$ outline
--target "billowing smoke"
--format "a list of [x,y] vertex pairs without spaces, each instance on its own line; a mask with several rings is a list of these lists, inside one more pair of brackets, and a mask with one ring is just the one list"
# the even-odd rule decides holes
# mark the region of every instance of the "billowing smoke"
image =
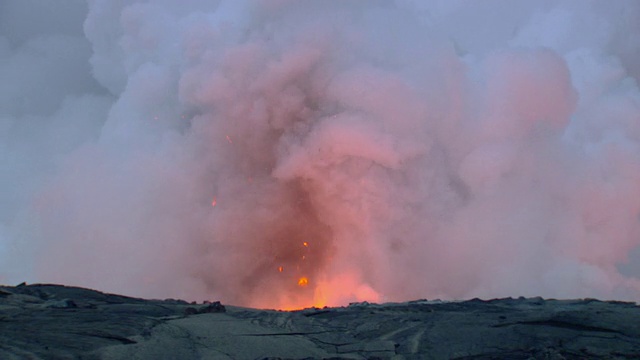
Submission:
[[259,0],[59,1],[0,1],[0,282],[38,281],[79,285],[138,296],[216,299],[241,305],[288,308],[355,301],[400,301],[409,299],[526,296],[640,299],[640,61],[640,1],[576,1]]

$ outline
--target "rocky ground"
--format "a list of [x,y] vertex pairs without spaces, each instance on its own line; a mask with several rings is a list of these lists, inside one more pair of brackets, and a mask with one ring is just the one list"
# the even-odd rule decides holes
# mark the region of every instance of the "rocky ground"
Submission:
[[417,301],[383,305],[361,303],[339,308],[310,309],[293,312],[269,311],[226,306],[217,303],[191,304],[178,300],[145,300],[103,293],[82,288],[36,284],[38,285],[0,286],[0,359],[338,359],[640,359],[640,308],[633,303],[605,302],[594,300],[545,300],[538,298],[500,299],[485,301],[475,299],[461,302]]

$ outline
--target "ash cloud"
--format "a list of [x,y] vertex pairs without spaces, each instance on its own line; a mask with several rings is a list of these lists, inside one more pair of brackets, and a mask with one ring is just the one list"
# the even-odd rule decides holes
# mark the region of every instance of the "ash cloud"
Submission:
[[633,1],[457,1],[423,2],[408,0],[386,1],[119,1],[103,0],[51,2],[33,0],[0,3],[0,168],[0,282],[57,282],[146,297],[213,298],[240,305],[287,308],[314,305],[337,305],[356,300],[399,301],[410,299],[526,296],[640,299],[640,274],[636,272],[640,242],[640,67],[640,4]]

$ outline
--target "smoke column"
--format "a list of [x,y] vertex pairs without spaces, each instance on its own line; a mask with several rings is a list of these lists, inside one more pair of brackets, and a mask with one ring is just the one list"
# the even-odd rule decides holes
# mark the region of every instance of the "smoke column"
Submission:
[[0,10],[0,283],[54,282],[148,297],[220,300],[238,305],[284,308],[344,304],[350,301],[401,301],[418,298],[453,299],[508,296],[581,297],[640,300],[640,1],[467,1],[174,0],[2,1]]

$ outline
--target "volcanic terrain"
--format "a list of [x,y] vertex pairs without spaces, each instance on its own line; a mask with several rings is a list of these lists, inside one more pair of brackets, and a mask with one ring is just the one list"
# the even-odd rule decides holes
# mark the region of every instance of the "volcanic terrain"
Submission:
[[384,304],[354,303],[344,307],[290,311],[264,310],[236,307],[216,302],[190,303],[180,300],[148,300],[110,294],[83,288],[45,284],[0,286],[0,359],[454,359],[640,359],[640,308],[634,303],[588,299],[562,300],[531,298],[456,301],[452,302],[422,300]]

